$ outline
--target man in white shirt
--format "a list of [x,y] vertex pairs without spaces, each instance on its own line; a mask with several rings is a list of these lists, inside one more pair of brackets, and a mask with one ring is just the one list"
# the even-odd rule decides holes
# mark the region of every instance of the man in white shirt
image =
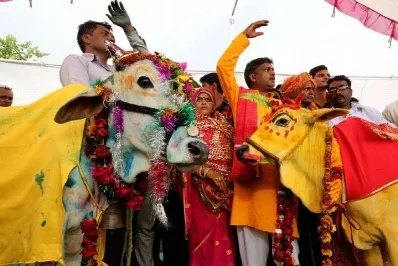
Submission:
[[385,107],[384,111],[382,113],[383,117],[390,122],[396,125],[398,125],[398,101],[394,101]]
[[336,76],[330,79],[328,83],[329,93],[333,95],[333,99],[332,103],[334,108],[350,109],[348,116],[343,116],[337,117],[329,121],[329,125],[333,126],[337,125],[345,120],[349,117],[353,116],[358,117],[373,123],[378,124],[388,123],[388,121],[384,119],[380,112],[373,108],[366,106],[361,105],[357,103],[351,102],[352,92],[351,84],[351,80],[347,77],[343,75],[339,75],[341,76]]
[[[110,55],[105,47],[105,41],[109,41],[116,42],[113,34],[111,25],[105,22],[98,22],[89,20],[79,26],[77,37],[77,41],[81,50],[84,55],[70,55],[65,58],[60,70],[60,79],[63,86],[76,83],[90,85],[98,80],[102,80],[107,78],[112,75],[114,71],[114,67],[107,64]],[[136,30],[132,25],[127,12],[124,8],[122,3],[116,0],[108,6],[109,14],[107,14],[108,18],[116,25],[123,29],[132,48],[137,51],[149,53],[145,42],[138,34]]]

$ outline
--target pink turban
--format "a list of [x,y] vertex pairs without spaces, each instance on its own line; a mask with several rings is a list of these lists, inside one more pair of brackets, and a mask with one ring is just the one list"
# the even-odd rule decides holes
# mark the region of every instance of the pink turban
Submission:
[[200,93],[205,93],[209,95],[214,105],[215,103],[215,99],[213,98],[215,98],[212,91],[213,90],[209,90],[211,89],[200,87],[202,88],[198,88],[193,94],[192,98],[192,102],[195,104],[197,102],[197,98],[198,98]]

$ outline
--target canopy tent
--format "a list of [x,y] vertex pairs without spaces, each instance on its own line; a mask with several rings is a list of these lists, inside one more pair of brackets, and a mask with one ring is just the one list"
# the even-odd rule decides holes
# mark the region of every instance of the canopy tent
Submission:
[[398,2],[395,0],[324,0],[335,7],[333,9],[337,9],[343,13],[354,18],[358,20],[366,27],[385,35],[390,36],[390,41],[393,39],[398,40]]
[[[0,2],[9,2],[14,0],[0,0]],[[28,0],[29,2],[29,6],[32,7],[32,0]],[[73,2],[73,0],[70,0],[71,5]]]

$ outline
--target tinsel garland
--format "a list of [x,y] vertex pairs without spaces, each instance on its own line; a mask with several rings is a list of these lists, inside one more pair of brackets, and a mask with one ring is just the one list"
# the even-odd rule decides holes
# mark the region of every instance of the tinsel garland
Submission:
[[119,106],[115,106],[113,110],[113,127],[115,131],[115,137],[116,141],[114,147],[112,151],[112,158],[116,172],[121,173],[123,173],[122,172],[124,168],[124,162],[122,152],[122,135],[124,131],[124,122],[123,111]]
[[190,103],[186,101],[177,102],[178,111],[167,108],[159,111],[155,116],[155,122],[150,125],[147,130],[148,140],[152,152],[151,157],[151,167],[149,173],[150,187],[155,213],[161,224],[167,227],[168,225],[168,221],[163,206],[163,202],[168,192],[170,180],[168,174],[168,169],[165,154],[166,144],[171,133],[181,126],[189,126],[194,124],[196,119],[194,108]]

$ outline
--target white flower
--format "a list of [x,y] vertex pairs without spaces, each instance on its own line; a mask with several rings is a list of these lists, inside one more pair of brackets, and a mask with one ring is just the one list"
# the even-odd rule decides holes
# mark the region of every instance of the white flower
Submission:
[[279,220],[284,220],[284,216],[282,215],[280,215],[279,218]]
[[275,232],[280,235],[281,233],[282,235],[282,230],[280,229],[276,229]]

